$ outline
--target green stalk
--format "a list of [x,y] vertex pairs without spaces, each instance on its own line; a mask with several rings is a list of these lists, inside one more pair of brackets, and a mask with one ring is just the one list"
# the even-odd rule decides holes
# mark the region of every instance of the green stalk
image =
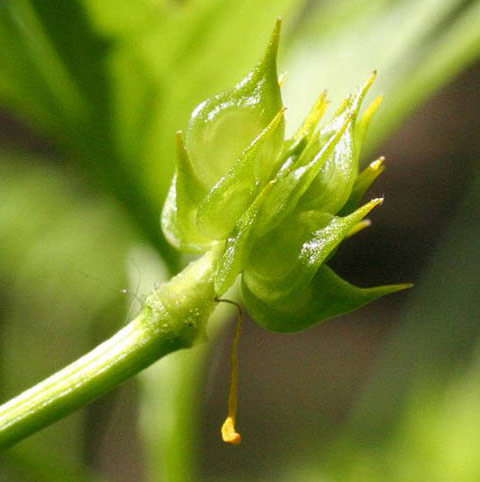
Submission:
[[197,261],[191,264],[181,273],[154,291],[148,296],[140,313],[136,318],[112,337],[78,360],[0,407],[0,448],[7,448],[31,434],[69,414],[107,392],[165,355],[182,348],[188,348],[203,336],[207,319],[216,305],[213,286],[213,276],[216,264],[216,251],[212,250]]
[[198,434],[200,422],[201,391],[198,386],[205,380],[205,361],[209,352],[210,343],[197,346],[190,350],[176,353],[161,364],[141,374],[140,425],[145,451],[145,480],[149,482],[167,481],[172,482],[191,482],[199,479],[197,458],[199,445]]
[[[195,347],[191,350],[179,352],[152,368],[143,372],[140,378],[141,385],[140,412],[140,427],[145,449],[145,480],[149,482],[167,481],[172,482],[190,482],[198,480],[199,463],[198,456],[201,405],[207,363],[210,358],[212,348],[232,316],[232,307],[224,303],[219,306],[209,320],[208,331],[209,342]],[[235,293],[228,293],[235,299]]]

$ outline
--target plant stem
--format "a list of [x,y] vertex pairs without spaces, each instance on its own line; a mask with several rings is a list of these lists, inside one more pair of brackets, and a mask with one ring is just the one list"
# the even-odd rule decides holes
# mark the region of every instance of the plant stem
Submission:
[[197,455],[199,443],[198,436],[201,400],[198,385],[205,381],[205,358],[209,352],[207,343],[189,350],[176,353],[167,359],[141,375],[140,421],[141,433],[145,451],[145,481],[152,482],[166,481],[173,482],[191,482],[199,479],[198,474]]
[[[209,360],[212,348],[219,339],[219,335],[223,333],[232,315],[230,306],[221,302],[208,321],[208,336],[209,342],[196,346],[192,349],[179,352],[152,368],[143,372],[140,377],[140,432],[144,442],[146,467],[145,472],[145,480],[149,482],[167,481],[172,482],[190,482],[201,479],[198,475],[199,465],[198,454],[201,443],[198,435],[201,422],[201,408],[206,375],[206,365]],[[235,293],[229,293],[234,299],[238,297]]]
[[0,448],[6,448],[90,402],[108,391],[165,355],[179,349],[192,346],[204,333],[206,322],[215,306],[213,283],[213,275],[216,263],[216,251],[212,250],[197,261],[191,264],[181,273],[155,290],[148,296],[140,313],[136,318],[112,337],[78,360],[0,407]]

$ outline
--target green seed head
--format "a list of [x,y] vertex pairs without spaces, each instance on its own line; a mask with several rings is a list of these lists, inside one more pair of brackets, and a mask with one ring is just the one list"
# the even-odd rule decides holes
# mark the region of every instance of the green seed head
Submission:
[[162,228],[169,241],[180,250],[200,253],[220,244],[224,246],[215,277],[215,291],[219,297],[230,287],[241,273],[245,306],[256,321],[268,329],[286,332],[300,330],[325,319],[357,309],[376,298],[409,286],[395,285],[364,289],[354,287],[333,273],[325,264],[342,241],[368,225],[364,217],[383,200],[375,199],[359,208],[359,203],[368,188],[383,170],[383,159],[374,162],[359,173],[358,158],[369,122],[382,98],[378,98],[360,115],[361,104],[376,75],[372,74],[363,87],[346,99],[328,122],[320,123],[327,106],[326,94],[322,93],[293,138],[284,139],[284,114],[276,66],[276,57],[280,28],[278,21],[264,55],[257,66],[236,86],[206,100],[195,109],[187,125],[185,136],[177,132],[177,168],[162,214]]

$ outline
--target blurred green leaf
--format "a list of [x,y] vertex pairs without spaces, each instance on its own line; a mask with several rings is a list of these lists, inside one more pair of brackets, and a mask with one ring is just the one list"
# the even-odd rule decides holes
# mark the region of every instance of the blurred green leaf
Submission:
[[[125,281],[124,262],[129,244],[134,237],[122,217],[111,203],[75,185],[67,170],[48,168],[43,159],[26,158],[17,154],[1,153],[0,158],[0,176],[2,183],[0,194],[0,249],[2,256],[0,267],[0,284],[8,289],[1,314],[2,330],[1,397],[5,400],[32,385],[82,354],[116,329],[123,319],[127,300],[119,293]],[[60,459],[64,456],[80,460],[86,435],[83,411],[32,437],[21,445],[23,450],[34,453],[40,448],[50,447]],[[86,429],[96,431],[98,427],[90,427]]]
[[[292,44],[287,54],[286,63],[289,75],[284,87],[285,104],[289,107],[289,115],[294,126],[316,96],[319,88],[327,87],[334,105],[350,92],[374,68],[380,73],[373,91],[384,93],[386,98],[385,107],[380,109],[378,117],[372,122],[372,132],[369,136],[369,149],[375,148],[389,134],[418,106],[461,71],[473,63],[480,56],[480,33],[477,27],[480,20],[480,3],[476,0],[425,0],[419,2],[415,0],[382,0],[353,2],[344,0],[319,2],[312,6],[308,16],[291,32]],[[335,86],[330,80],[335,78]]]
[[53,450],[45,450],[45,447],[36,447],[34,451],[17,448],[9,450],[7,454],[3,454],[2,459],[3,463],[15,477],[20,477],[21,482],[106,482],[106,479],[92,473],[85,467],[73,458],[65,457]]

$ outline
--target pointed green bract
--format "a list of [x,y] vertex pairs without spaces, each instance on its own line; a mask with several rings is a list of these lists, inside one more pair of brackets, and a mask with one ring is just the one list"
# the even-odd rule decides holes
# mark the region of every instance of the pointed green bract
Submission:
[[276,133],[283,122],[284,109],[282,109],[261,133],[247,148],[229,170],[210,191],[199,207],[197,218],[197,224],[200,231],[207,236],[214,239],[225,239],[234,227],[238,219],[245,211],[252,202],[261,185],[261,179],[259,174],[260,168],[258,161],[265,146]]
[[313,211],[292,214],[282,225],[263,236],[255,239],[251,249],[250,254],[244,268],[243,279],[245,283],[257,296],[266,301],[276,301],[281,298],[289,295],[291,288],[299,290],[296,285],[299,280],[297,275],[301,274],[302,269],[300,255],[305,244],[309,242],[314,234],[329,225],[333,218],[331,214]]
[[268,184],[243,215],[241,216],[227,240],[223,255],[219,262],[214,282],[216,294],[219,296],[223,295],[233,284],[243,268],[244,262],[249,252],[251,245],[251,236],[252,228],[256,226],[256,222],[258,214],[264,200],[268,195],[274,183],[273,181]]
[[244,304],[250,316],[262,327],[271,331],[288,333],[302,330],[331,318],[354,311],[362,307],[380,297],[409,288],[411,284],[403,284],[382,286],[371,288],[359,288],[350,284],[338,276],[328,266],[322,265],[310,284],[305,287],[297,297],[288,299],[282,303],[274,304],[266,302],[255,295],[249,288],[244,279],[242,289]]
[[265,301],[274,302],[290,297],[295,298],[299,293],[311,280],[320,266],[355,226],[361,220],[376,206],[381,203],[383,199],[374,199],[347,217],[338,217],[325,213],[313,211],[307,211],[291,217],[288,221],[255,242],[244,272],[244,282],[254,294]]
[[[278,21],[272,35],[264,57],[250,74],[234,87],[208,99],[197,107],[189,120],[186,132],[186,147],[191,158],[194,170],[200,181],[206,188],[210,188],[228,171],[232,164],[271,121],[282,107],[281,95],[277,76],[276,59],[280,30],[280,21]],[[281,128],[269,139],[258,156],[259,176],[264,182],[268,178],[276,156],[283,142],[284,128],[282,120]]]
[[188,155],[183,144],[181,132],[177,132],[177,165],[176,172],[163,208],[161,222],[163,232],[170,243],[178,249],[189,252],[200,253],[208,250],[212,244],[212,240],[205,237],[198,231],[196,223],[196,217],[199,203],[206,193],[193,172]]
[[300,205],[302,209],[312,209],[335,213],[345,204],[351,192],[358,167],[355,158],[353,136],[353,128],[350,126],[339,141],[331,157],[325,163],[322,169],[318,175],[312,182]]

